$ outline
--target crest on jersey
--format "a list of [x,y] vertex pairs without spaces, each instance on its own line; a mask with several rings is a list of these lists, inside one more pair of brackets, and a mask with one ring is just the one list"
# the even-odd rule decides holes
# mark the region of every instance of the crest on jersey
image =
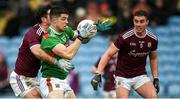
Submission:
[[55,84],[56,89],[57,88],[60,88],[60,84]]
[[140,45],[140,48],[143,48],[143,44],[146,42],[143,41],[139,41]]
[[151,42],[148,42],[148,46],[149,48],[153,45],[152,44]]
[[66,36],[64,36],[60,39],[64,42],[66,42],[67,38],[66,40]]

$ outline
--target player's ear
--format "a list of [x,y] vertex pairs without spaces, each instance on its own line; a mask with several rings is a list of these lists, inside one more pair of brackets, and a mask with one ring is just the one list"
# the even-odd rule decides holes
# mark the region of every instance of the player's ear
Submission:
[[47,20],[45,17],[41,17],[41,21],[44,22],[48,21]]
[[53,16],[51,19],[52,24],[53,23],[56,23],[58,19],[57,17]]
[[149,24],[149,20],[147,18],[146,23],[147,26]]

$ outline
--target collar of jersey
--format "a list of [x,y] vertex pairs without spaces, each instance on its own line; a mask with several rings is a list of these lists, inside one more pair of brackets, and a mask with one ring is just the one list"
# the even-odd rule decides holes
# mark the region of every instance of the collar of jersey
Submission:
[[56,32],[51,26],[49,27],[52,31],[50,32],[57,35],[59,35],[63,34],[61,33]]
[[40,24],[38,24],[41,30],[44,32],[44,30]]
[[136,37],[141,38],[145,38],[147,33],[147,28],[145,31],[145,35],[143,36],[139,36],[136,32],[135,28],[134,27],[134,32]]

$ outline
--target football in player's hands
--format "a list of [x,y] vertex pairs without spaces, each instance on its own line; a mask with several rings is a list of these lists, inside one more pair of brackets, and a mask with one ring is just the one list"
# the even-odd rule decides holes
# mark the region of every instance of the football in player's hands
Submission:
[[78,35],[78,37],[79,35],[81,39],[89,39],[89,40],[96,35],[97,31],[97,27],[94,23],[94,21],[86,19],[84,20],[83,20],[79,23],[77,27]]

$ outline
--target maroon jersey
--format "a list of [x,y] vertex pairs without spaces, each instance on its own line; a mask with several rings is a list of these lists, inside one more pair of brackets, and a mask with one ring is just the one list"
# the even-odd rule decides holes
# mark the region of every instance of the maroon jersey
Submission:
[[118,53],[118,59],[117,66],[116,70],[115,75],[118,76],[129,78],[135,77],[140,75],[147,74],[145,68],[146,63],[146,59],[149,54],[151,51],[155,51],[157,49],[157,45],[158,41],[156,36],[148,31],[149,30],[146,30],[146,34],[144,37],[140,37],[135,33],[134,29],[129,30],[129,31],[122,34],[115,40],[114,45],[119,49],[120,49]]
[[[115,85],[114,80],[115,82],[114,76],[117,63],[117,58],[116,57],[112,57],[106,65],[105,69],[104,67],[104,72],[103,77],[105,81],[103,85],[103,87],[104,91],[108,91],[115,90]],[[96,67],[97,67],[100,60],[96,63]]]
[[15,72],[20,75],[23,75],[29,77],[33,77],[37,76],[38,71],[41,65],[39,60],[34,56],[30,49],[31,49],[32,46],[36,44],[40,44],[41,42],[41,40],[43,32],[42,27],[41,29],[40,25],[37,24],[35,25],[31,28],[30,29],[25,35],[22,43],[19,49],[19,51],[18,56],[16,61]]

